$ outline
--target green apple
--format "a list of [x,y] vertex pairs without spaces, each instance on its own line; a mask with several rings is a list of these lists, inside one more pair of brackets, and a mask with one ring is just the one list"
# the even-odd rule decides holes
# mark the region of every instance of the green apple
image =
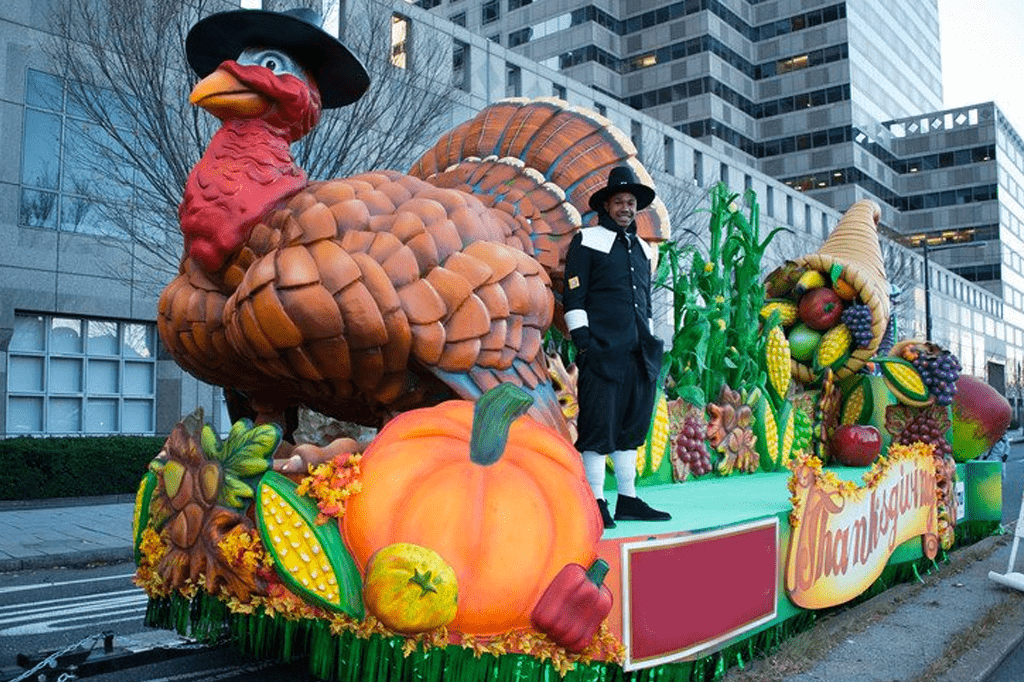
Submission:
[[815,350],[820,342],[821,336],[819,332],[812,329],[805,324],[801,323],[794,326],[789,332],[788,337],[792,357],[802,363],[808,363],[812,360]]

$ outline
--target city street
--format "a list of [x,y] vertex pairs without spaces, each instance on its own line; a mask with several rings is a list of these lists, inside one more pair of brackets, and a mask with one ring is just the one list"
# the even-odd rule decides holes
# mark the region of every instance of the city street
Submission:
[[[1024,443],[1019,443],[1011,446],[1003,471],[1003,516],[1004,524],[1017,521],[1022,500],[1022,488],[1024,488]],[[985,680],[985,682],[1019,682],[1024,676],[1024,642],[1023,640]],[[1023,572],[1022,563],[1024,556],[1019,556],[1016,571]]]
[[[131,582],[134,566],[129,562],[78,569],[66,568],[31,570],[0,574],[0,682],[16,679],[26,670],[16,664],[20,655],[38,661],[42,655],[87,640],[86,648],[95,647],[86,667],[79,671],[81,677],[104,682],[134,682],[140,680],[258,680],[270,682],[308,679],[304,659],[285,664],[252,661],[227,647],[202,647],[167,631],[147,629],[143,624],[147,600],[143,591]],[[1003,519],[1006,524],[1017,520],[1024,486],[1024,441],[1011,445],[1003,469]],[[1017,682],[1024,670],[1024,644],[1011,651],[1001,666],[985,679],[989,682]],[[101,654],[107,634],[112,634],[113,652]],[[59,669],[45,681],[54,682],[59,678]]]
[[1022,494],[1024,487],[1024,442],[1019,442],[1010,446],[1009,454],[1003,468],[1003,523],[1009,523],[1017,520],[1021,504]]
[[[299,660],[289,665],[254,661],[238,654],[228,647],[208,647],[196,645],[170,632],[146,628],[143,624],[147,600],[143,591],[131,583],[134,566],[128,563],[84,569],[57,569],[20,572],[0,575],[0,680],[17,679],[25,670],[16,665],[20,654],[33,658],[90,639],[85,648],[94,648],[80,677],[103,682],[138,682],[173,679],[178,682],[220,680],[225,682],[258,679],[262,682],[301,680],[307,678],[305,661]],[[112,634],[113,651],[109,657],[102,654],[105,634]],[[49,682],[58,680],[61,669],[50,673]]]

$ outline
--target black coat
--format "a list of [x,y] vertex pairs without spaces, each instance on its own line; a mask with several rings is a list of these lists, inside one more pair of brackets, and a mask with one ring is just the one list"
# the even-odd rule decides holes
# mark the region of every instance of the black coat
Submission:
[[639,349],[648,380],[655,381],[661,368],[663,345],[651,332],[651,260],[653,253],[652,248],[636,236],[634,224],[624,230],[602,212],[600,225],[581,229],[573,238],[567,252],[565,271],[565,285],[562,298],[566,321],[578,350],[585,351],[585,368],[611,380],[619,380],[623,372],[622,362]]

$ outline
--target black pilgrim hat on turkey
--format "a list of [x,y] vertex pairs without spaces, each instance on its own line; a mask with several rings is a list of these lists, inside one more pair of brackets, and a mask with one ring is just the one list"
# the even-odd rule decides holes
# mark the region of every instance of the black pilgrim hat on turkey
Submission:
[[339,40],[322,29],[322,20],[319,14],[311,9],[295,8],[281,13],[263,10],[236,10],[214,14],[199,21],[191,28],[186,39],[186,53],[190,66],[201,78],[210,74],[225,60],[236,59],[245,48],[279,49],[295,59],[312,74],[320,91],[323,108],[335,108],[351,104],[360,98],[369,86],[369,77],[361,62]]
[[638,211],[643,209],[650,205],[655,197],[655,189],[639,183],[632,169],[627,166],[618,166],[611,169],[609,173],[607,185],[592,194],[589,199],[589,205],[592,210],[597,211],[603,210],[605,202],[613,195],[620,192],[628,192],[636,198]]

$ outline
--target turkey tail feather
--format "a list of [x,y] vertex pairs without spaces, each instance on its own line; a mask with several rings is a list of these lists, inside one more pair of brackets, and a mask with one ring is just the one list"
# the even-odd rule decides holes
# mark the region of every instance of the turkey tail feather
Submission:
[[[491,196],[493,206],[525,220],[536,249],[541,244],[544,251],[559,250],[558,262],[550,272],[555,280],[560,280],[560,269],[571,234],[585,224],[593,224],[597,218],[587,205],[590,195],[606,183],[609,170],[616,165],[629,165],[640,181],[654,187],[654,181],[637,157],[637,151],[626,135],[601,114],[554,98],[527,99],[516,98],[499,101],[445,135],[415,163],[409,173],[439,186],[464,189],[482,197]],[[661,241],[669,236],[669,219],[663,203],[657,198],[651,209],[638,215],[638,229],[645,238]],[[543,221],[534,230],[533,225],[538,217]]]

